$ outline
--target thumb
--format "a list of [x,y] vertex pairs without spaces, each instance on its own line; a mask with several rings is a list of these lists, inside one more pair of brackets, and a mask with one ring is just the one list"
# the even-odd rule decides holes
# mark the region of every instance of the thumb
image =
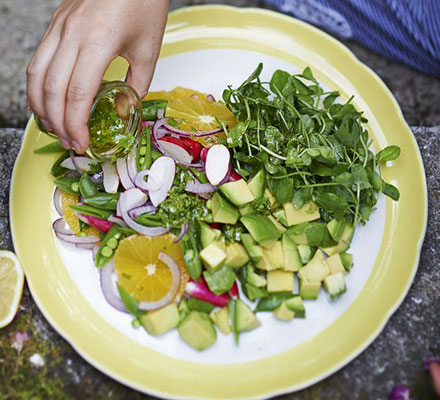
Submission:
[[150,62],[130,62],[130,66],[127,73],[126,80],[125,78],[126,83],[135,89],[141,98],[143,98],[147,94],[152,78],[154,70],[154,65]]

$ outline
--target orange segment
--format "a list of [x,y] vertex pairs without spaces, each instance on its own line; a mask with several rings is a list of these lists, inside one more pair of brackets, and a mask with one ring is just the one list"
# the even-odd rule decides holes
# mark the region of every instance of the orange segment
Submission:
[[[64,220],[68,225],[71,231],[73,231],[77,236],[81,232],[79,219],[75,215],[73,209],[69,207],[78,203],[79,197],[75,195],[62,191],[61,201],[61,205],[64,213]],[[87,236],[95,236],[99,237],[99,231],[93,227],[89,227],[84,230]]]
[[172,286],[172,277],[171,272],[166,264],[159,260],[159,253],[162,252],[172,257],[178,266],[181,274],[181,281],[177,298],[182,295],[186,284],[189,278],[186,269],[180,245],[172,243],[175,238],[172,234],[166,234],[158,237],[148,237],[140,235],[134,235],[122,240],[117,248],[114,259],[114,264],[119,284],[130,294],[139,301],[144,301],[149,302],[158,301],[166,295]]
[[206,94],[195,90],[181,87],[177,87],[169,92],[151,92],[144,99],[159,99],[168,100],[168,103],[165,115],[168,117],[180,120],[184,120],[180,125],[180,129],[191,131],[193,128],[199,130],[211,130],[219,127],[217,119],[225,124],[229,129],[236,125],[236,120],[234,116],[223,103],[215,102],[208,99]]

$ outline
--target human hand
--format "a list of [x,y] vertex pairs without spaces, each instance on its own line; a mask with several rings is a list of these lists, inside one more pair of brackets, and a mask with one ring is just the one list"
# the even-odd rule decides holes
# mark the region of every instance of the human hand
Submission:
[[27,92],[29,106],[41,121],[45,128],[57,135],[64,148],[72,148],[81,153],[87,149],[89,138],[87,123],[93,100],[100,86],[105,71],[112,59],[119,55],[127,59],[130,65],[126,80],[141,96],[145,95],[150,84],[160,49],[168,11],[168,0],[65,0],[55,12],[43,37],[27,68]]

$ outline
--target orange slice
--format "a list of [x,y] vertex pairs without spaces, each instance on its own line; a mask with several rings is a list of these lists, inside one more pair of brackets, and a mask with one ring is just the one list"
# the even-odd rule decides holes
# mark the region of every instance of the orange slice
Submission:
[[119,284],[124,289],[138,301],[147,302],[154,302],[159,300],[166,296],[172,287],[172,275],[168,266],[159,259],[159,253],[164,253],[172,257],[178,266],[180,271],[180,285],[176,297],[180,298],[184,290],[189,278],[185,265],[182,252],[178,244],[172,243],[175,238],[172,234],[166,234],[158,237],[148,237],[140,235],[134,235],[122,240],[117,248],[114,259],[114,264]]
[[9,324],[13,319],[17,311],[21,299],[24,280],[24,274],[20,262],[14,253],[4,250],[0,250],[0,328],[1,328]]
[[[71,231],[73,231],[77,236],[81,231],[80,226],[80,222],[74,213],[74,210],[70,206],[78,203],[80,197],[63,191],[62,190],[61,203],[62,209],[64,213],[64,219]],[[95,236],[99,237],[99,231],[93,227],[89,227],[84,230],[87,236]]]

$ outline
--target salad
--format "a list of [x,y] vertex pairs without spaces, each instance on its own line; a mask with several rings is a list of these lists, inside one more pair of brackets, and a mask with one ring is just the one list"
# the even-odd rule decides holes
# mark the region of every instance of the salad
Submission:
[[56,188],[53,201],[59,216],[53,224],[54,233],[61,240],[91,251],[95,267],[99,269],[103,293],[109,304],[118,310],[132,315],[134,328],[143,327],[150,335],[160,335],[175,328],[183,340],[199,352],[213,345],[218,334],[233,334],[237,343],[241,334],[260,327],[259,312],[272,312],[279,320],[288,321],[306,317],[306,303],[326,294],[331,302],[346,292],[345,276],[353,266],[352,255],[348,252],[356,226],[367,223],[381,192],[396,201],[400,198],[398,189],[381,178],[380,163],[397,159],[401,150],[396,146],[388,146],[375,155],[370,149],[372,140],[364,126],[366,119],[351,103],[353,97],[340,104],[338,91],[325,92],[308,67],[299,75],[277,70],[268,83],[260,80],[262,64],[237,88],[226,87],[221,101],[193,89],[177,88],[169,92],[152,92],[143,101],[143,129],[127,157],[104,163],[66,151],[56,142],[38,149],[36,153],[61,153],[51,170]]

